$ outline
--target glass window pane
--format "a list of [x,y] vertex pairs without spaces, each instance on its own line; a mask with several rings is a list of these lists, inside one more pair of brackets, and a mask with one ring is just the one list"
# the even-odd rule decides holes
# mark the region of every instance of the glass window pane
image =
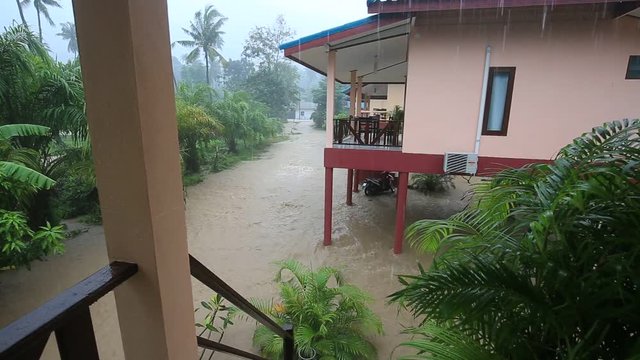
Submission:
[[627,79],[640,79],[640,56],[630,56],[627,72]]
[[493,78],[491,97],[487,127],[487,131],[501,131],[503,124],[505,107],[509,80],[509,73],[505,72],[495,72]]

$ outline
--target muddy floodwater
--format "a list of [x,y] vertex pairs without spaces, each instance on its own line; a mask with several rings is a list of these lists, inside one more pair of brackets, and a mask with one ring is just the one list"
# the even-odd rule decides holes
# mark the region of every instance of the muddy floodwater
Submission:
[[[396,275],[416,273],[418,261],[428,267],[431,257],[417,254],[406,245],[403,255],[394,255],[392,251],[395,217],[395,196],[390,194],[370,198],[361,193],[354,194],[354,206],[345,206],[346,170],[334,170],[333,246],[322,247],[324,179],[323,156],[324,132],[312,128],[310,121],[288,125],[289,140],[272,145],[267,152],[256,155],[255,160],[242,163],[232,169],[207,176],[203,182],[187,189],[187,227],[190,252],[219,276],[246,297],[267,299],[278,295],[272,281],[276,271],[275,261],[292,258],[314,267],[329,265],[343,270],[346,280],[370,293],[374,299],[370,307],[383,319],[384,335],[372,338],[378,349],[380,359],[395,358],[404,351],[393,349],[406,338],[399,334],[403,327],[412,324],[412,318],[394,305],[388,305],[386,297],[399,288]],[[0,272],[0,326],[4,326],[107,263],[103,228],[70,222],[72,228],[84,229],[82,233],[67,242],[66,254],[35,263],[30,271],[26,270]],[[464,207],[463,194],[468,188],[462,179],[456,179],[456,188],[445,194],[428,196],[409,190],[406,223],[423,218],[444,218]],[[113,296],[109,295],[91,307],[101,359],[123,359]],[[239,320],[226,332],[223,343],[251,350],[251,336],[256,324]],[[210,290],[193,280],[194,307],[211,296]],[[55,342],[51,338],[43,359],[59,359],[55,352]],[[224,354],[216,354],[213,359],[225,359]]]

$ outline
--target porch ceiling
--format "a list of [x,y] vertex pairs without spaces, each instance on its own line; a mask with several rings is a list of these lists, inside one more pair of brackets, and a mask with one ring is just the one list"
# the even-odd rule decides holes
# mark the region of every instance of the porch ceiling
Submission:
[[406,82],[407,66],[407,54],[408,36],[411,19],[406,17],[374,16],[319,33],[286,44],[280,45],[287,57],[315,71],[326,75],[328,60],[327,51],[336,50],[336,80],[342,83],[350,83],[351,71],[355,70],[358,76],[362,76],[365,83],[402,83]]

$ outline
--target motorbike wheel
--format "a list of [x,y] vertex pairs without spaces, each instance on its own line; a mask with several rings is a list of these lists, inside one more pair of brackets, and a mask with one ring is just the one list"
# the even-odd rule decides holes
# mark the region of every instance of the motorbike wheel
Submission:
[[371,196],[375,195],[375,193],[373,189],[369,186],[368,186],[366,187],[365,187],[364,191],[366,196]]

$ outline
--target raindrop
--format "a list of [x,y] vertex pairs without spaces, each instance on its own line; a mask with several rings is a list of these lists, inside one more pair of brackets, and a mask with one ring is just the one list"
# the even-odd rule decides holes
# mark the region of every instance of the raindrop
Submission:
[[546,5],[543,8],[542,25],[541,30],[541,36],[544,36],[544,33],[546,25],[548,9]]

